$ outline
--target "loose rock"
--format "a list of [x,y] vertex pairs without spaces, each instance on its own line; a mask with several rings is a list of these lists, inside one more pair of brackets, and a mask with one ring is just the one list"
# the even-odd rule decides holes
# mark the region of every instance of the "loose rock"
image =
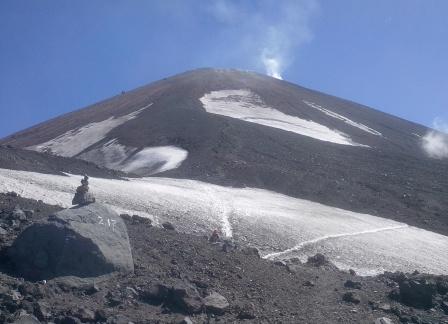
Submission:
[[175,228],[174,225],[172,223],[168,222],[164,222],[162,225],[163,228],[167,230],[173,230],[174,232]]
[[377,324],[394,324],[394,322],[390,319],[386,317],[384,317],[376,319],[374,323]]
[[354,292],[346,292],[343,296],[343,300],[350,303],[359,304],[361,300],[359,296]]
[[209,295],[205,297],[203,301],[207,311],[214,314],[220,315],[225,313],[229,307],[229,304],[226,298],[218,293],[214,292]]

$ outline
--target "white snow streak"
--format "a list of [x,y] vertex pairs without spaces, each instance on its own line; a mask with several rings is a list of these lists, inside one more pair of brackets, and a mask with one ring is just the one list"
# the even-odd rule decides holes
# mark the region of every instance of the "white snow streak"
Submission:
[[135,118],[144,110],[152,105],[152,103],[144,107],[127,115],[119,117],[111,117],[100,122],[94,122],[78,128],[70,130],[63,134],[49,141],[36,145],[28,147],[28,149],[43,152],[48,152],[57,155],[68,157],[73,157],[80,153],[90,146],[102,140],[111,130],[124,123]]
[[336,130],[332,130],[325,126],[312,121],[301,119],[301,118],[285,114],[265,104],[258,95],[249,90],[239,89],[241,90],[227,90],[213,91],[204,95],[200,100],[205,110],[210,113],[226,116],[283,130],[314,138],[320,140],[344,145],[361,146],[366,146],[352,141],[348,135]]
[[[348,211],[300,199],[290,197],[266,190],[250,188],[229,188],[186,179],[152,178],[120,180],[90,178],[90,189],[99,201],[118,211],[150,217],[156,220],[171,220],[180,231],[202,235],[209,235],[213,229],[220,229],[223,234],[238,240],[243,240],[260,249],[261,253],[268,256],[276,251],[283,251],[281,255],[286,258],[298,256],[302,261],[316,253],[322,253],[342,269],[353,269],[364,276],[384,271],[417,271],[438,274],[448,273],[448,260],[443,257],[448,249],[448,237],[387,219]],[[19,171],[0,169],[0,192],[15,191],[28,198],[40,199],[47,203],[69,207],[76,188],[80,182],[81,176],[61,176]]]
[[344,233],[332,235],[327,235],[313,239],[308,241],[302,242],[296,246],[280,252],[271,253],[264,256],[264,258],[269,259],[273,259],[289,254],[289,253],[301,250],[305,246],[313,244],[326,240],[344,237],[355,236],[359,235],[375,233],[391,230],[400,229],[408,227],[408,225],[404,224],[406,225],[393,226],[357,232],[349,233]]
[[329,110],[324,108],[323,107],[312,102],[306,101],[302,101],[307,105],[324,113],[329,116],[342,121],[349,125],[360,129],[371,134],[378,136],[382,136],[382,133],[379,132],[361,123],[360,123],[353,121],[346,117]]

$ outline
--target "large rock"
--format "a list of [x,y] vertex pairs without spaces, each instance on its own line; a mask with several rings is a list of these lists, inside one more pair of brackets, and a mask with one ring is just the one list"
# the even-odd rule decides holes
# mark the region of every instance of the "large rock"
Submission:
[[399,283],[399,289],[400,293],[401,301],[406,304],[413,307],[427,309],[433,307],[433,298],[436,293],[436,284],[432,280],[428,280],[424,278],[417,278],[413,279],[405,280]]
[[126,227],[121,217],[108,207],[97,203],[81,206],[61,211],[49,217],[47,221],[32,224],[21,233],[12,246],[10,255],[19,275],[32,280],[40,280],[63,276],[93,277],[116,271],[133,272],[134,268],[130,245]]

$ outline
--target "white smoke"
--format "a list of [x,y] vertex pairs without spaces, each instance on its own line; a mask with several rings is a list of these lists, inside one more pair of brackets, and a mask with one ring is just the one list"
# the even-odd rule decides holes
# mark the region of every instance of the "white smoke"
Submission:
[[295,52],[304,44],[310,41],[313,37],[310,26],[311,19],[318,9],[317,0],[261,0],[254,2],[244,1],[216,0],[212,2],[211,11],[216,19],[238,35],[239,41],[231,44],[240,48],[241,55],[250,56],[252,62],[257,66],[264,67],[266,74],[281,80],[284,71],[294,60]]
[[448,123],[440,118],[435,118],[433,122],[433,126],[434,130],[429,131],[422,139],[422,147],[429,157],[439,159],[448,158]]
[[275,78],[279,79],[283,79],[280,73],[281,69],[282,71],[281,65],[278,59],[274,57],[269,57],[265,54],[263,53],[262,57],[262,61],[264,65],[266,70],[266,74]]

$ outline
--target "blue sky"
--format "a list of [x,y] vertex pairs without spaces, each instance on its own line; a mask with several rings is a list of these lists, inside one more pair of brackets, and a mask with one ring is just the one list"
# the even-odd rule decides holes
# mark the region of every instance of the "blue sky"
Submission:
[[428,126],[437,118],[439,126],[448,121],[448,23],[446,19],[448,1],[440,0],[260,0],[256,1],[190,0],[76,0],[0,0],[0,137],[4,136],[66,112],[80,108],[118,93],[168,76],[199,67],[228,67],[253,70],[263,73],[279,74],[288,81],[361,103]]

